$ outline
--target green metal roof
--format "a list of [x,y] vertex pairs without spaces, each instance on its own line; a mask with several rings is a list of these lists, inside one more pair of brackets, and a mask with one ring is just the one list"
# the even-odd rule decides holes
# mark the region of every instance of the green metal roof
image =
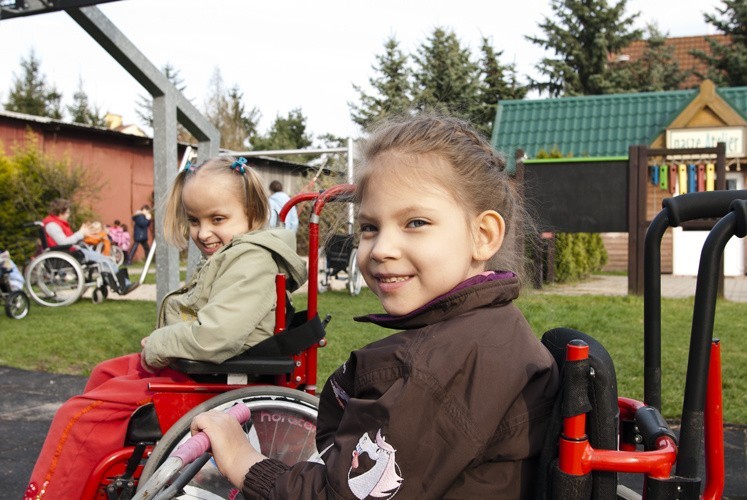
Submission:
[[[628,146],[638,144],[650,144],[687,106],[698,94],[698,89],[690,90],[528,100],[507,100],[499,102],[491,142],[494,147],[505,154],[509,171],[514,169],[514,154],[517,149],[523,149],[528,158],[533,158],[541,150],[549,151],[556,148],[565,155],[570,154],[574,157],[628,156]],[[717,89],[718,94],[743,116],[747,110],[747,87]]]

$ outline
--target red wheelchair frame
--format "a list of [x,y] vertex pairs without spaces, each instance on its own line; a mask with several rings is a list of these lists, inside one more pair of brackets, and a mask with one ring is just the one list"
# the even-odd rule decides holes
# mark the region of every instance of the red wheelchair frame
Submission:
[[[304,350],[289,357],[275,358],[253,358],[233,359],[222,365],[208,366],[215,373],[229,373],[272,375],[273,381],[270,386],[298,390],[313,395],[317,393],[317,348],[326,346],[326,339],[322,338]],[[152,400],[161,433],[165,434],[177,421],[197,406],[219,395],[239,388],[268,386],[268,381],[233,384],[193,382],[188,384],[170,383],[149,384],[149,388],[154,394]],[[144,467],[144,462],[154,449],[152,443],[139,449],[135,446],[126,446],[104,458],[91,473],[85,487],[82,498],[104,498],[119,497],[114,491],[134,491]],[[290,208],[301,202],[314,201],[309,226],[309,280],[306,318],[315,318],[317,314],[318,293],[316,282],[318,273],[319,219],[324,205],[330,201],[345,201],[354,191],[354,186],[345,184],[334,186],[319,193],[303,193],[295,196],[288,201],[279,214],[279,220],[284,221]],[[286,331],[286,284],[284,275],[278,275],[276,282],[277,305],[275,335]],[[127,494],[120,497],[128,498]]]
[[[574,498],[596,498],[589,485],[580,485],[582,480],[602,471],[644,474],[643,499],[718,499],[723,495],[725,479],[720,342],[712,338],[721,259],[725,245],[732,236],[743,238],[747,235],[747,190],[689,194],[663,200],[663,209],[648,228],[644,244],[644,397],[646,403],[622,397],[617,399],[620,415],[618,449],[604,449],[590,445],[587,411],[571,411],[564,415],[558,443],[556,472],[564,479],[558,483],[570,485]],[[678,440],[661,416],[661,316],[660,245],[665,230],[691,220],[721,218],[713,226],[703,247],[698,273],[680,431]],[[575,340],[568,343],[563,367],[587,361],[589,357],[589,346],[586,342]],[[546,493],[544,498],[568,495],[562,490]],[[585,367],[586,384],[595,377],[593,371]],[[567,387],[574,382],[564,376],[563,392],[570,392]],[[705,484],[700,476],[699,466],[704,458]]]

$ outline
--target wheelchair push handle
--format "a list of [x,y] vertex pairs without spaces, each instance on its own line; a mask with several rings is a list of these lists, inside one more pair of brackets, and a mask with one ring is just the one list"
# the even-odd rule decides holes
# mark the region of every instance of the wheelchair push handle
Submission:
[[669,218],[669,222],[672,227],[678,227],[681,223],[696,219],[711,218],[717,218],[722,217],[730,211],[731,204],[734,200],[743,199],[747,199],[747,190],[730,190],[728,191],[718,191],[695,193],[691,193],[664,199],[662,203],[663,207],[667,209]]
[[[147,500],[157,498],[163,495],[162,490],[173,477],[187,464],[194,462],[206,454],[210,447],[209,437],[203,432],[199,432],[180,445],[163,463],[148,480],[145,484],[139,486],[133,500]],[[234,416],[243,425],[250,417],[250,409],[242,404],[237,404],[225,412]]]
[[[183,464],[188,464],[195,460],[205,453],[210,449],[210,442],[208,436],[203,432],[198,432],[193,436],[181,445],[172,453],[171,458],[177,458],[181,459]],[[235,417],[242,426],[250,417],[250,411],[248,407],[242,404],[237,404],[230,408],[226,413]]]

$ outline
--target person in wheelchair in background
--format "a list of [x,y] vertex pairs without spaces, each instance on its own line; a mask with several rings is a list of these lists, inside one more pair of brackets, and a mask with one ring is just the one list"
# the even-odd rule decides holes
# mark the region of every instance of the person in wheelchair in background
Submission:
[[268,229],[269,209],[264,184],[257,173],[244,160],[221,155],[197,166],[189,164],[177,174],[164,214],[164,234],[168,242],[183,249],[190,238],[204,256],[197,271],[186,285],[168,294],[159,306],[156,329],[141,341],[142,352],[105,361],[95,367],[82,394],[67,401],[56,414],[27,487],[26,498],[79,498],[89,474],[103,457],[123,446],[130,416],[137,408],[150,402],[153,394],[148,388],[149,383],[178,383],[191,381],[187,375],[168,367],[170,360],[179,358],[220,363],[245,351],[274,333],[276,306],[275,279],[278,272],[288,276],[288,295],[306,282],[306,262],[297,255],[294,232],[283,229]]
[[103,278],[109,286],[121,295],[125,295],[139,285],[130,282],[125,269],[120,270],[114,261],[110,258],[81,243],[88,237],[97,235],[97,228],[88,223],[82,224],[78,231],[73,231],[69,223],[71,212],[71,204],[69,200],[59,198],[52,201],[49,208],[49,215],[43,219],[43,223],[48,247],[52,248],[57,246],[74,245],[79,244],[78,248],[83,254],[86,261],[99,265]]

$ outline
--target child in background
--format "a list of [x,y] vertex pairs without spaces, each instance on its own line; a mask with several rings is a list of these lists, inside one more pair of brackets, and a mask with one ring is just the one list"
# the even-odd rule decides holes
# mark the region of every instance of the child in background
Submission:
[[113,226],[108,227],[108,235],[112,242],[126,252],[128,251],[131,245],[131,240],[126,224],[121,224],[119,220],[115,220]]
[[209,436],[215,461],[222,472],[248,498],[418,498],[530,498],[541,446],[559,383],[557,366],[512,301],[519,295],[524,255],[521,239],[528,220],[514,186],[504,170],[504,161],[472,127],[459,119],[423,114],[383,123],[368,139],[356,177],[361,239],[358,249],[359,266],[368,286],[378,296],[385,312],[355,319],[402,331],[358,350],[328,379],[320,398],[316,443],[324,463],[302,462],[290,467],[255,450],[234,418],[216,411],[200,414],[192,422],[192,433],[202,430]]
[[131,240],[131,236],[129,232],[128,227],[125,223],[121,225],[122,231],[120,237],[120,241],[118,244],[124,251],[128,251],[131,247],[132,243]]
[[24,289],[25,280],[22,274],[10,256],[9,252],[7,250],[0,253],[0,274],[7,274],[10,291],[20,291]]
[[101,250],[102,255],[111,256],[111,240],[109,239],[107,231],[105,231],[101,222],[97,221],[89,222],[89,231],[83,240],[86,244],[90,245],[95,249],[100,243],[104,243]]
[[169,242],[183,249],[190,238],[204,256],[201,266],[186,286],[168,294],[160,304],[156,329],[141,341],[142,352],[105,361],[94,368],[82,395],[71,398],[58,410],[32,474],[25,498],[80,499],[86,479],[99,461],[113,451],[123,447],[128,420],[135,409],[149,402],[152,396],[147,384],[154,382],[188,382],[188,376],[167,367],[171,358],[184,358],[219,363],[241,353],[274,333],[276,307],[275,278],[279,272],[287,275],[289,294],[306,281],[305,261],[295,253],[295,234],[285,229],[266,229],[269,213],[267,197],[261,178],[241,160],[219,156],[198,166],[189,165],[178,174],[170,193],[164,217],[164,235]]

